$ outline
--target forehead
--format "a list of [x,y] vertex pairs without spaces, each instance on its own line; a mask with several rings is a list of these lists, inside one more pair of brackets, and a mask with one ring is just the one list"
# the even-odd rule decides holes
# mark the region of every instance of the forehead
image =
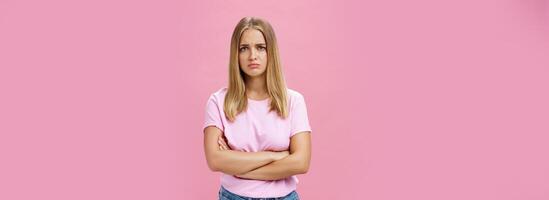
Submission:
[[250,28],[248,29],[247,29],[242,33],[240,41],[240,44],[252,44],[265,43],[265,39],[261,31],[260,31],[256,29]]

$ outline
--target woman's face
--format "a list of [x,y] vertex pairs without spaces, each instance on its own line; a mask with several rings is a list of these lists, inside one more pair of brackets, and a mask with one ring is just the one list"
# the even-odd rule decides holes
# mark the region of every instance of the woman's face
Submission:
[[247,76],[252,77],[260,76],[265,72],[267,64],[267,48],[266,44],[265,39],[262,33],[258,30],[250,28],[244,31],[241,37],[238,51],[239,53],[239,60],[240,68]]

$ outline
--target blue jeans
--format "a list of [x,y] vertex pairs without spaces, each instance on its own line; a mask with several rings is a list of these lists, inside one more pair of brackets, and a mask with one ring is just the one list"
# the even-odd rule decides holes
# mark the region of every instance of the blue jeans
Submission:
[[242,196],[232,193],[227,190],[222,186],[221,187],[219,193],[219,200],[299,200],[299,197],[296,191],[293,191],[287,195],[283,197],[271,198],[255,198]]

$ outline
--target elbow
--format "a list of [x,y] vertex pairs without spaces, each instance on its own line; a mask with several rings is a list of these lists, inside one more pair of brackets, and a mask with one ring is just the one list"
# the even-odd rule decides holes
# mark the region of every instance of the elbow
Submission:
[[216,172],[221,170],[218,162],[217,161],[217,160],[214,155],[208,155],[210,156],[206,156],[206,159],[208,167],[212,172]]
[[300,174],[306,174],[308,172],[309,168],[309,163],[301,162],[303,163],[299,163],[297,167],[297,173]]
[[210,171],[215,172],[221,171],[220,170],[217,166],[213,165],[208,165],[208,166],[210,170]]
[[218,167],[213,161],[209,160],[207,161],[208,169],[209,167],[210,171],[215,172],[219,171],[219,168]]
[[300,171],[300,174],[306,174],[308,172],[309,168],[308,166],[306,167],[302,167]]
[[223,167],[223,165],[219,164],[216,162],[208,162],[208,166],[210,170],[210,171],[215,172],[221,172],[225,174],[232,175],[236,175],[243,174],[247,171],[243,171],[239,169],[235,169],[228,167]]
[[232,175],[239,174],[239,171],[233,171],[235,170],[223,163],[223,161],[219,159],[219,157],[212,156],[207,159],[207,164],[210,171],[215,172],[221,172],[223,173]]
[[308,172],[309,170],[310,162],[310,158],[308,157],[296,155],[293,159],[294,162],[293,166],[295,174],[304,174]]

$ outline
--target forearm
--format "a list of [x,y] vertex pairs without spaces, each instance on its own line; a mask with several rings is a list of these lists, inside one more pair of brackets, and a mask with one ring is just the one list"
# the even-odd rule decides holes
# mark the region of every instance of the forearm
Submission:
[[301,160],[302,158],[294,154],[288,156],[283,159],[275,161],[261,167],[248,172],[244,174],[238,175],[236,176],[245,179],[264,180],[277,180],[284,179],[293,175],[302,174],[307,172],[308,166],[305,166],[305,163]]
[[246,152],[230,150],[218,150],[215,154],[212,160],[215,171],[219,171],[227,174],[234,175],[243,174],[273,162],[275,159],[272,152],[265,151],[259,152]]

